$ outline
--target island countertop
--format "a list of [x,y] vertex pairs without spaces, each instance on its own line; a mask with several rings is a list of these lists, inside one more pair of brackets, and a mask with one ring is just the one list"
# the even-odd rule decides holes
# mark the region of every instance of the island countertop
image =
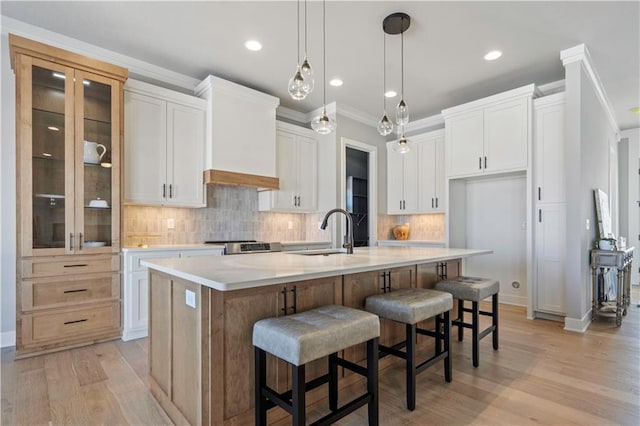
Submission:
[[211,256],[188,258],[162,259],[150,259],[140,262],[143,266],[220,291],[229,291],[311,279],[426,263],[438,262],[492,253],[489,250],[418,247],[368,247],[354,249],[354,254],[308,255],[310,252],[284,252],[226,256]]

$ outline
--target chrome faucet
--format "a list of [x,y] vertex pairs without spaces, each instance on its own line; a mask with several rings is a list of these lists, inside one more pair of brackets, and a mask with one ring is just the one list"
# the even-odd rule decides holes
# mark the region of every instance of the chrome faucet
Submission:
[[337,212],[342,213],[346,216],[347,220],[346,229],[346,233],[344,239],[343,248],[347,248],[347,254],[353,254],[354,241],[353,234],[353,221],[352,217],[349,212],[343,209],[336,208],[327,212],[321,224],[320,229],[325,230],[327,226],[328,219],[332,214]]

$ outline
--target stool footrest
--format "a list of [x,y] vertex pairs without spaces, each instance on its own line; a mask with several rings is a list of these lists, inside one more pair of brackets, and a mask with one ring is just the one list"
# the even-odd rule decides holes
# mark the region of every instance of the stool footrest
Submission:
[[461,320],[455,319],[457,320],[452,320],[452,326],[457,326],[471,329],[472,328],[472,324],[463,322]]
[[416,373],[417,373],[421,372],[437,362],[445,358],[449,355],[446,351],[436,355],[435,355],[423,362],[417,366],[416,367]]
[[336,364],[343,367],[348,369],[351,371],[363,376],[367,377],[367,369],[357,364],[342,358],[337,358],[336,360]]
[[478,339],[482,339],[483,338],[487,335],[494,331],[496,328],[495,326],[491,326],[479,333]]
[[[277,400],[282,404],[287,405],[291,405],[292,395],[292,389],[282,393],[279,393],[268,386],[264,388],[265,397],[266,396],[270,399],[266,402],[268,409],[272,408],[279,404],[273,402]],[[330,374],[326,374],[316,378],[306,383],[304,391],[307,392],[316,388],[324,384],[329,382]]]
[[322,418],[311,424],[311,426],[320,426],[329,425],[336,422],[344,417],[349,414],[370,402],[372,398],[371,394],[367,393],[360,396],[361,397],[356,398],[338,409],[338,411],[332,412],[328,414]]

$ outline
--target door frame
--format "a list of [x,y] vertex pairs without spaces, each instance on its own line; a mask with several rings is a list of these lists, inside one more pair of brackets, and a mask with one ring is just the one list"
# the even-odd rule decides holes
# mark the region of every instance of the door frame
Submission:
[[369,246],[372,247],[377,245],[377,182],[378,173],[377,168],[377,155],[378,147],[376,146],[354,140],[349,138],[341,137],[339,143],[339,165],[340,169],[338,190],[339,204],[342,209],[346,209],[346,148],[351,148],[368,153],[368,193],[369,235]]

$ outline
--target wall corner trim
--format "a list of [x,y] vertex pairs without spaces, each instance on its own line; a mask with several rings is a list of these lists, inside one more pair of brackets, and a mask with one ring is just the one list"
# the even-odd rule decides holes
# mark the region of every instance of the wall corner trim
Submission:
[[565,317],[565,325],[564,330],[573,332],[584,333],[588,328],[591,323],[591,308],[581,319],[577,319]]
[[596,95],[604,110],[610,125],[616,136],[616,139],[619,139],[620,130],[618,125],[612,105],[607,96],[601,81],[594,66],[589,52],[585,44],[582,44],[566,49],[560,52],[560,57],[565,67],[569,64],[576,62],[580,62],[594,88]]
[[0,333],[0,348],[15,346],[16,342],[16,332],[14,329],[13,331],[9,331],[3,332]]

